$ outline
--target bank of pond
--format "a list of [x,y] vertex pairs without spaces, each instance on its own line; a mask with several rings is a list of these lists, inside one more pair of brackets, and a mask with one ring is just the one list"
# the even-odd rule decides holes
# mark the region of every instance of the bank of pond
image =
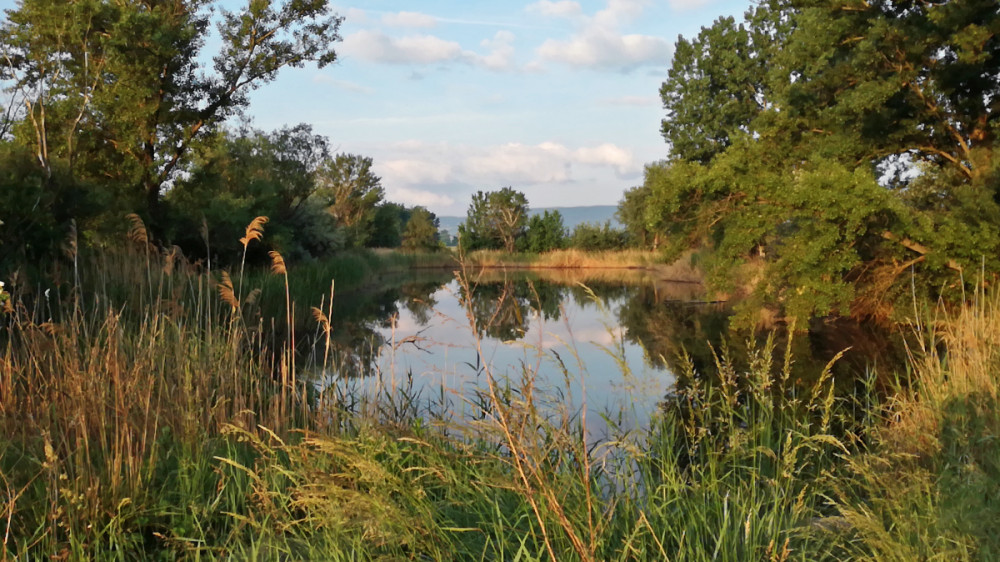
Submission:
[[815,320],[807,330],[747,332],[732,328],[729,304],[705,301],[700,284],[661,266],[524,268],[367,253],[272,273],[230,270],[227,278],[153,254],[97,254],[74,270],[50,268],[33,280],[7,283],[0,325],[0,478],[6,527],[2,558],[121,559],[151,558],[505,560],[989,559],[1000,552],[1000,541],[990,529],[1000,503],[996,365],[1000,343],[996,297],[983,293],[962,310],[931,312],[902,328],[871,327],[841,319]]

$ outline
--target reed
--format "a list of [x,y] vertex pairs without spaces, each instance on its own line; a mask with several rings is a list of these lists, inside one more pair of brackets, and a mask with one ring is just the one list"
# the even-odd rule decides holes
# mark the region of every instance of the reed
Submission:
[[1000,347],[1000,294],[980,288],[968,305],[952,311],[940,306],[920,315],[913,324],[912,372],[896,383],[892,397],[878,413],[878,422],[871,433],[871,446],[866,453],[848,459],[849,474],[837,487],[836,499],[842,514],[840,556],[889,560],[937,559],[958,560],[988,560],[1000,556],[1000,541],[993,524],[1000,515],[997,488],[1000,477]]
[[[322,377],[340,371],[330,345],[334,277],[338,288],[418,263],[364,254],[345,256],[337,263],[289,267],[272,254],[272,273],[242,270],[236,287],[226,271],[217,277],[172,251],[159,252],[145,241],[118,253],[74,248],[74,269],[45,268],[37,281],[4,284],[0,322],[0,559],[192,559],[719,560],[990,558],[999,551],[992,528],[1000,460],[996,368],[1000,361],[1000,296],[979,293],[971,306],[917,325],[910,384],[898,386],[887,400],[878,398],[870,375],[857,396],[837,396],[829,364],[806,389],[791,381],[791,343],[777,351],[773,338],[747,345],[753,352],[742,362],[720,347],[711,373],[684,372],[690,386],[664,398],[664,406],[644,430],[624,430],[627,411],[604,413],[611,435],[595,443],[587,434],[587,410],[551,409],[586,367],[579,357],[554,358],[543,349],[527,348],[520,366],[492,365],[480,354],[484,385],[469,394],[415,388],[412,373],[376,372],[394,385],[342,377],[313,385],[295,359],[295,321],[310,321],[324,352],[314,361]],[[537,375],[541,361],[558,361],[567,387],[542,387]],[[296,303],[320,305],[296,316]]]

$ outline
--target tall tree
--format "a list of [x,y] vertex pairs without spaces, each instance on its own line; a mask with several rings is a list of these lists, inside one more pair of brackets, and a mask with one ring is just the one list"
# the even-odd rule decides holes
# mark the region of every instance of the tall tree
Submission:
[[411,214],[411,210],[401,204],[385,201],[377,206],[372,223],[372,232],[366,243],[366,247],[377,248],[393,248],[401,246],[403,229]]
[[525,235],[527,223],[528,207],[527,200],[524,194],[508,186],[497,191],[489,192],[479,191],[474,195],[467,214],[467,219],[459,228],[459,240],[464,250],[473,250],[483,248],[501,248],[508,252],[514,252],[517,247],[517,242]]
[[433,251],[439,249],[438,232],[439,222],[436,216],[425,208],[418,206],[413,209],[410,217],[406,224],[402,238],[402,248],[411,251]]
[[667,80],[661,85],[660,94],[668,116],[662,121],[661,130],[675,157],[704,163],[731,145],[733,135],[751,130],[753,119],[771,102],[767,79],[767,66],[770,62],[772,50],[784,31],[784,26],[777,25],[769,18],[774,12],[774,2],[766,2],[747,13],[748,22],[737,24],[733,17],[720,18],[710,28],[704,28],[694,40],[679,37]]
[[282,69],[314,62],[323,67],[337,58],[333,47],[342,18],[331,15],[327,0],[251,0],[238,12],[219,9],[218,29],[222,44],[210,73],[200,65],[214,2],[207,0],[76,0],[23,0],[17,8],[6,11],[6,20],[0,26],[0,45],[5,61],[5,77],[11,82],[10,95],[20,95],[27,102],[27,117],[15,131],[16,138],[30,147],[47,173],[54,158],[68,160],[72,173],[114,182],[155,220],[160,218],[160,201],[165,185],[177,178],[186,166],[191,149],[226,119],[248,106],[248,92],[275,79]]
[[351,154],[339,154],[324,165],[318,176],[317,197],[323,201],[328,211],[340,225],[346,229],[350,246],[363,247],[372,233],[372,227],[378,207],[384,197],[384,190],[381,184],[381,178],[374,174],[372,168],[373,162],[372,158]]
[[645,223],[667,237],[671,250],[699,244],[712,249],[705,264],[716,287],[728,290],[750,287],[749,308],[766,303],[799,317],[836,312],[881,317],[892,314],[894,300],[909,292],[910,271],[919,288],[935,296],[963,282],[958,272],[984,267],[992,274],[1000,269],[1000,164],[995,156],[1000,105],[1000,6],[989,0],[960,2],[773,0],[750,12],[742,27],[722,19],[692,42],[681,41],[671,74],[661,91],[668,114],[663,129],[672,149],[669,161],[647,168]]

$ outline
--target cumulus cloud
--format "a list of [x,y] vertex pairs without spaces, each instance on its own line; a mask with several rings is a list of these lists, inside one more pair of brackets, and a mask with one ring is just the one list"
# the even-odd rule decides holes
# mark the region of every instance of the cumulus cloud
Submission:
[[544,16],[570,18],[580,15],[582,11],[581,7],[579,3],[571,0],[560,0],[556,1],[546,0],[541,0],[526,7],[527,12],[538,14]]
[[606,8],[597,12],[592,21],[593,24],[600,27],[612,28],[616,28],[635,20],[641,15],[645,7],[650,2],[647,0],[608,0]]
[[437,19],[433,16],[417,12],[401,11],[402,12],[384,14],[382,17],[382,23],[389,26],[396,27],[425,28],[434,27],[437,23]]
[[636,172],[636,162],[631,152],[608,142],[595,147],[585,147],[577,149],[574,153],[574,159],[581,163],[594,166],[608,166],[613,168],[619,176],[626,176]]
[[450,165],[441,160],[418,159],[412,158],[403,158],[390,160],[381,165],[381,174],[396,179],[408,184],[440,184],[447,183],[453,178],[453,172]]
[[376,30],[361,30],[345,37],[340,51],[347,57],[355,57],[368,61],[389,64],[403,64],[422,65],[451,62],[471,64],[496,71],[504,71],[512,69],[514,52],[513,42],[515,38],[514,34],[505,30],[498,31],[492,38],[483,40],[480,45],[486,49],[485,55],[463,49],[459,43],[443,39],[436,36],[423,34],[400,37],[393,37]]
[[496,183],[512,184],[523,183],[559,183],[568,181],[571,176],[571,161],[569,150],[564,146],[553,143],[544,143],[537,145],[526,145],[519,143],[507,143],[482,153],[467,156],[463,162],[463,169],[469,176],[491,178]]
[[476,55],[472,61],[490,70],[503,71],[511,69],[513,64],[513,59],[515,50],[513,44],[516,35],[506,30],[501,30],[496,33],[493,38],[483,40],[480,45],[487,50],[487,55]]
[[592,16],[582,18],[582,24],[575,34],[567,39],[547,39],[537,49],[538,58],[542,61],[561,63],[577,67],[611,70],[629,71],[644,65],[669,63],[671,53],[671,44],[662,38],[646,35],[622,33],[622,28],[639,17],[648,2],[641,0],[608,0],[606,7]]
[[347,56],[354,56],[368,61],[395,64],[426,64],[459,60],[464,56],[464,51],[458,43],[446,40],[430,35],[413,35],[395,39],[377,30],[362,30],[344,37],[341,51]]
[[390,187],[387,191],[387,197],[389,200],[411,206],[417,205],[432,208],[448,207],[454,204],[455,200],[450,197],[429,191],[404,187]]
[[544,60],[563,63],[573,66],[603,69],[631,70],[645,64],[666,64],[670,58],[670,44],[659,38],[641,35],[623,35],[598,27],[588,29],[566,41],[548,39],[538,49],[538,54]]
[[343,14],[347,23],[352,25],[368,23],[368,19],[367,14],[364,10],[356,8],[348,8]]
[[510,143],[485,147],[409,141],[382,148],[389,156],[375,159],[377,171],[387,188],[405,189],[407,193],[438,193],[442,190],[461,190],[490,189],[508,185],[516,186],[520,189],[532,186],[570,185],[597,170],[606,170],[621,179],[633,179],[641,174],[642,164],[629,149],[608,143],[593,146],[569,147],[561,143],[547,142],[536,144]]

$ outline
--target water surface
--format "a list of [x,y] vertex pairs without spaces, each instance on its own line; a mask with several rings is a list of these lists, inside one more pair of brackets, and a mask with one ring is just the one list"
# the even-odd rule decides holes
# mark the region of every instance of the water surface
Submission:
[[[467,400],[486,388],[488,374],[515,389],[531,384],[538,405],[547,413],[577,415],[587,411],[589,431],[603,431],[602,413],[620,421],[625,428],[644,426],[671,393],[690,382],[690,363],[696,373],[713,373],[716,355],[726,347],[738,365],[756,339],[759,345],[767,336],[730,330],[731,310],[724,304],[702,302],[700,285],[657,279],[647,272],[632,270],[571,270],[493,271],[477,273],[462,283],[451,273],[431,272],[402,279],[386,278],[377,286],[335,299],[335,330],[328,353],[322,337],[314,350],[314,364],[329,355],[319,386],[349,384],[368,392],[404,388],[426,400],[445,402],[453,418],[462,419],[477,414]],[[808,332],[789,339],[788,333],[776,332],[776,360],[780,363],[786,343],[792,345],[796,383],[807,385],[836,353],[852,348],[836,365],[836,375],[846,393],[852,391],[856,378],[873,364],[898,365],[898,348],[889,338],[866,327],[843,321],[817,321]]]

